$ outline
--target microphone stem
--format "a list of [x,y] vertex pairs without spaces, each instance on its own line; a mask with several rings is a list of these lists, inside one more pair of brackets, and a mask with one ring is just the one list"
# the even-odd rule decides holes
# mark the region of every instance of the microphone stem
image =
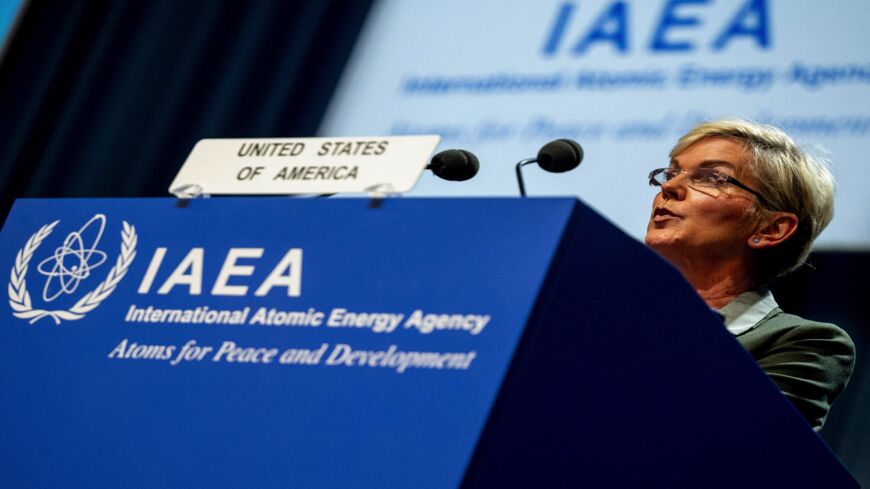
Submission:
[[526,197],[526,195],[524,183],[521,170],[521,167],[527,164],[533,163],[537,161],[537,158],[528,158],[530,159],[525,159],[518,162],[515,167],[517,179],[521,197]]

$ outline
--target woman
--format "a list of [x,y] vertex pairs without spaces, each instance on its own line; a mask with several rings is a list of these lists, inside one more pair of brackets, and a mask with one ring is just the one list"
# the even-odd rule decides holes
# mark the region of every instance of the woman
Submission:
[[834,179],[824,164],[798,147],[791,138],[777,128],[738,120],[722,120],[699,124],[679,140],[671,152],[670,167],[651,171],[649,184],[661,187],[655,198],[645,240],[648,245],[679,269],[710,307],[719,311],[729,329],[816,430],[821,428],[832,402],[842,392],[854,367],[854,346],[847,334],[834,325],[810,321],[782,312],[766,286],[770,281],[803,265],[814,240],[830,221],[833,213]]

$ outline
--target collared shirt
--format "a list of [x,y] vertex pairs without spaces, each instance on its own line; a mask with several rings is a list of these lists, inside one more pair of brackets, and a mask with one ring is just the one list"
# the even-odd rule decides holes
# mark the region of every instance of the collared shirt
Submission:
[[726,327],[734,336],[738,335],[751,329],[774,309],[778,307],[778,305],[770,291],[765,288],[742,293],[729,303],[717,311],[723,316]]

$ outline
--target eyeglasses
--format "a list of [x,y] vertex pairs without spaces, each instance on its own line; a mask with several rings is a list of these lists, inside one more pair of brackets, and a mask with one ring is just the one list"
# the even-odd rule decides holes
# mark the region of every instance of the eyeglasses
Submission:
[[731,176],[724,174],[713,168],[708,168],[704,167],[693,169],[684,169],[672,168],[659,168],[651,171],[648,178],[650,186],[660,186],[682,174],[686,174],[691,184],[703,187],[720,189],[726,185],[731,184],[749,192],[757,197],[762,205],[766,205],[767,201],[760,193],[752,189]]

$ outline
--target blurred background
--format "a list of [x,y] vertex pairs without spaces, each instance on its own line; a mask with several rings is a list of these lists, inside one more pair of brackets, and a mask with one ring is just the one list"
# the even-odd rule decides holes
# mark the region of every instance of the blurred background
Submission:
[[418,2],[394,0],[247,1],[193,0],[28,2],[0,0],[0,144],[0,216],[4,219],[13,200],[20,197],[93,197],[166,196],[169,184],[194,144],[201,138],[440,134],[443,148],[462,148],[474,152],[482,162],[479,176],[465,183],[448,183],[425,173],[411,196],[517,196],[513,165],[555,138],[573,138],[585,146],[586,160],[572,173],[554,175],[529,167],[525,173],[529,195],[571,195],[581,198],[634,237],[641,238],[655,191],[646,185],[649,170],[667,165],[667,152],[679,136],[698,121],[722,117],[740,117],[774,124],[831,161],[839,184],[834,221],[820,237],[809,266],[775,283],[774,292],[785,311],[840,325],[850,333],[858,350],[858,363],[849,387],[835,404],[821,435],[863,485],[870,485],[870,362],[865,360],[868,328],[861,312],[870,292],[870,169],[866,157],[870,134],[870,31],[870,3],[860,0],[561,0],[528,2],[497,0]]

